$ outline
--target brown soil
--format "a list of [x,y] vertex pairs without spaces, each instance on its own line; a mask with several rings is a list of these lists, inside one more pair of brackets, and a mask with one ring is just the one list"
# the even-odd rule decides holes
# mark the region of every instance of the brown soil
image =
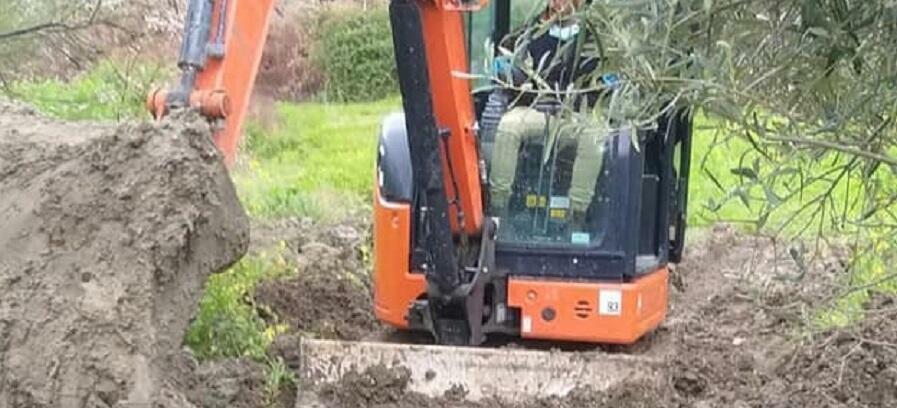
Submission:
[[[339,384],[325,385],[319,392],[320,396],[332,406],[337,407],[366,407],[379,406],[412,407],[427,406],[435,402],[416,393],[406,392],[410,379],[410,372],[401,368],[389,368],[382,366],[369,367],[364,373],[351,373],[345,376]],[[353,392],[344,392],[350,388]]]
[[189,113],[162,124],[68,124],[41,118],[27,108],[0,103],[0,261],[0,407],[106,407],[147,404],[160,407],[188,407],[192,405],[178,387],[189,382],[189,364],[175,364],[185,332],[208,276],[233,264],[248,248],[248,223],[204,121]]
[[[297,273],[292,277],[263,283],[256,289],[256,301],[271,319],[289,324],[291,328],[305,334],[323,338],[350,340],[360,340],[383,330],[372,315],[369,271],[364,258],[368,239],[360,227],[352,225],[316,226],[308,220],[280,220],[274,225],[259,225],[253,229],[253,242],[270,242],[270,236],[284,237],[290,257],[297,268]],[[281,233],[270,234],[272,230]]]
[[246,359],[224,359],[222,360],[203,363],[196,372],[197,383],[190,395],[193,403],[198,407],[209,408],[262,408],[265,401],[265,367],[259,363]]
[[867,306],[870,315],[860,324],[847,330],[833,331],[821,334],[809,346],[800,349],[780,367],[778,374],[782,375],[788,384],[781,397],[782,401],[795,400],[805,401],[808,406],[881,407],[897,407],[897,326],[894,322],[897,317],[897,305],[894,298],[877,296]]
[[[408,390],[408,374],[401,368],[374,367],[361,374],[348,376],[339,383],[322,388],[315,403],[325,407],[367,407],[390,408],[423,407],[493,407],[524,408],[605,406],[624,407],[780,407],[803,406],[843,407],[897,407],[897,304],[892,298],[878,297],[870,306],[870,317],[850,329],[816,333],[809,330],[812,311],[824,306],[846,271],[847,251],[836,245],[812,254],[799,244],[786,245],[764,237],[742,234],[725,225],[705,231],[694,231],[685,261],[675,271],[670,316],[661,328],[636,345],[628,347],[603,347],[605,351],[647,355],[664,361],[661,383],[631,381],[603,392],[581,388],[562,398],[546,398],[515,404],[503,401],[501,396],[481,402],[463,401],[464,390],[449,390],[443,398],[429,399]],[[511,347],[546,347],[544,343],[514,342]],[[353,287],[334,285],[341,299]],[[367,301],[369,293],[359,288],[354,297]],[[292,299],[310,294],[298,285]],[[315,293],[314,298],[338,296]],[[348,314],[331,314],[345,320]],[[297,344],[293,338],[283,344]],[[314,289],[327,290],[327,284]]]

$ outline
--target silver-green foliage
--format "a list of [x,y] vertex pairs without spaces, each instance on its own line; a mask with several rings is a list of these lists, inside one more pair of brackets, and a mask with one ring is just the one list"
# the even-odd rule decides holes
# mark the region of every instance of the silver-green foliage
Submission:
[[[713,206],[734,199],[755,210],[758,228],[775,218],[778,230],[798,233],[897,223],[892,204],[897,200],[896,176],[897,168],[897,53],[897,2],[890,0],[594,0],[576,13],[590,35],[582,48],[602,58],[599,69],[579,82],[576,89],[558,90],[536,79],[529,84],[547,96],[603,88],[600,76],[611,71],[623,78],[619,88],[606,94],[606,103],[600,104],[602,117],[642,127],[652,127],[660,116],[679,108],[689,108],[720,120],[721,137],[737,136],[747,141],[753,149],[733,153],[731,171],[744,181],[740,186],[722,186],[727,190]],[[779,209],[787,209],[788,214],[776,218]]]

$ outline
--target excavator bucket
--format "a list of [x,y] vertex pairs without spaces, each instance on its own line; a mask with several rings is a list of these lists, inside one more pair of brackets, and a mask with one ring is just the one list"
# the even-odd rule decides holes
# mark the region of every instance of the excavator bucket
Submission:
[[573,390],[581,387],[600,391],[609,389],[626,381],[656,381],[660,361],[640,356],[593,351],[581,352],[545,351],[514,348],[483,348],[365,342],[354,342],[310,339],[302,339],[300,344],[301,356],[301,377],[303,385],[298,400],[302,406],[312,406],[310,389],[323,384],[337,382],[350,372],[363,373],[369,368],[381,366],[407,369],[410,374],[409,391],[436,398],[441,397],[449,390],[463,388],[467,399],[474,401],[497,396],[512,403],[540,397],[564,396]]

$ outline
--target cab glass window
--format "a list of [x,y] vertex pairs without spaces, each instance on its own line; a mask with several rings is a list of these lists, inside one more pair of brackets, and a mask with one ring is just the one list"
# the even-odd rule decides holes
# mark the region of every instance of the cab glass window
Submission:
[[490,41],[493,35],[495,15],[495,1],[491,1],[489,6],[479,11],[466,13],[465,20],[465,31],[469,56],[470,73],[479,77],[473,84],[474,89],[488,86],[489,82],[487,78],[489,74],[487,70],[487,54]]

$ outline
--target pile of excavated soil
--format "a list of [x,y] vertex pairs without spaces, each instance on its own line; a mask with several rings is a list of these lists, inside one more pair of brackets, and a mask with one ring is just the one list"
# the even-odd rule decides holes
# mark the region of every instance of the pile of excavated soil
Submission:
[[[451,407],[564,408],[593,406],[636,407],[788,407],[799,406],[850,407],[897,406],[897,300],[880,296],[869,305],[868,318],[851,328],[820,333],[807,330],[815,312],[826,305],[845,276],[849,253],[836,245],[811,254],[799,244],[783,244],[766,237],[743,234],[725,225],[693,234],[684,262],[676,268],[669,319],[654,333],[631,347],[602,347],[606,351],[645,355],[663,361],[660,383],[633,380],[603,391],[580,388],[563,398],[544,398],[522,403],[508,403],[500,396],[481,402],[463,401],[464,390],[449,390],[443,398],[429,399],[410,391],[407,375],[401,367],[376,367],[320,389],[315,403],[322,407],[435,408]],[[511,346],[544,348],[546,344],[521,341]]]
[[197,396],[185,396],[178,387],[193,380],[180,377],[185,367],[180,356],[183,336],[195,310],[207,277],[237,261],[247,250],[249,225],[205,122],[189,112],[162,124],[122,124],[62,123],[37,116],[28,109],[0,102],[0,323],[0,407],[114,407],[127,406],[190,407]]
[[348,340],[359,340],[375,336],[384,330],[372,315],[372,303],[369,267],[365,261],[368,240],[361,227],[353,225],[340,225],[330,226],[316,225],[307,220],[285,219],[270,225],[254,226],[253,235],[254,246],[276,245],[274,236],[283,239],[288,252],[288,258],[298,271],[291,277],[264,282],[256,289],[255,298],[257,303],[262,306],[263,314],[277,320],[268,323],[287,323],[292,330],[322,338]]

